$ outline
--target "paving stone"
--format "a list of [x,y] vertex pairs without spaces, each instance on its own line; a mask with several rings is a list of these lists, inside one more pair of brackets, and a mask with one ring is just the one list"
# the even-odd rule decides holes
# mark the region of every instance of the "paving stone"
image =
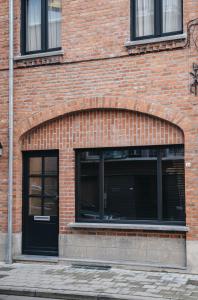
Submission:
[[42,291],[46,293],[61,293],[86,294],[100,295],[102,294],[105,299],[105,295],[119,298],[120,299],[132,299],[134,296],[141,297],[146,300],[152,299],[170,300],[168,299],[181,300],[198,300],[198,288],[197,284],[198,279],[198,275],[179,274],[175,273],[151,272],[126,270],[113,268],[109,270],[102,270],[73,268],[68,266],[39,264],[26,264],[18,263],[13,265],[10,268],[3,264],[0,264],[0,290],[6,289],[30,291]]

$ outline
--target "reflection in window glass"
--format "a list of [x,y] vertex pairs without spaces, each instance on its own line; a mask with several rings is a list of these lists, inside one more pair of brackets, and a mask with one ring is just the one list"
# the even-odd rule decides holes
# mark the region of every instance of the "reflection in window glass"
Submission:
[[30,169],[29,172],[30,175],[40,175],[42,172],[42,158],[40,157],[31,157],[29,161],[30,161],[29,164],[30,164],[29,169]]
[[30,197],[29,200],[29,215],[33,215],[40,216],[42,215],[42,203],[41,198],[37,197]]
[[29,183],[29,194],[32,195],[41,195],[42,188],[41,179],[40,177],[31,177]]
[[57,198],[55,197],[53,198],[45,198],[44,201],[44,215],[47,216],[57,216]]
[[185,162],[177,160],[179,161],[169,160],[171,161],[163,161],[162,163],[163,177],[163,218],[167,220],[177,220],[179,221],[184,219],[185,215],[185,196],[184,173],[184,163]]
[[98,151],[92,150],[88,151],[83,151],[81,154],[81,161],[99,161],[100,157],[100,153],[99,155]]
[[52,49],[55,48],[59,48],[61,45],[61,0],[48,0],[48,43],[49,43],[48,47]]
[[57,195],[57,178],[55,177],[46,177],[44,180],[44,190],[45,196],[52,196]]
[[45,162],[45,171],[44,169],[45,175],[56,175],[57,173],[57,157],[46,157],[44,158]]

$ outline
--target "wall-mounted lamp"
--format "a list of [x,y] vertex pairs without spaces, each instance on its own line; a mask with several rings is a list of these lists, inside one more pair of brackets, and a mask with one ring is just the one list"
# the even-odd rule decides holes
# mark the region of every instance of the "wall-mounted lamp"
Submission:
[[0,158],[2,156],[3,152],[3,147],[0,141]]

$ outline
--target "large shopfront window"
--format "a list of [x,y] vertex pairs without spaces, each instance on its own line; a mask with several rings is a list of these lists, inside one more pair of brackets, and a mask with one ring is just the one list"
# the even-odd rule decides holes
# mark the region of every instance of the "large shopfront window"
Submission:
[[170,146],[140,147],[106,149],[80,150],[76,150],[76,179],[77,191],[76,196],[77,200],[76,205],[77,221],[82,222],[88,222],[147,223],[170,224],[185,224],[185,200],[184,167],[184,149],[183,145],[172,145]]

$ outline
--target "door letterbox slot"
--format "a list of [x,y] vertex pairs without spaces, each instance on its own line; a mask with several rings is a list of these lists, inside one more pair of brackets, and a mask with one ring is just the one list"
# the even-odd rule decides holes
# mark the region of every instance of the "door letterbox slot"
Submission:
[[50,216],[34,216],[34,221],[50,221]]

